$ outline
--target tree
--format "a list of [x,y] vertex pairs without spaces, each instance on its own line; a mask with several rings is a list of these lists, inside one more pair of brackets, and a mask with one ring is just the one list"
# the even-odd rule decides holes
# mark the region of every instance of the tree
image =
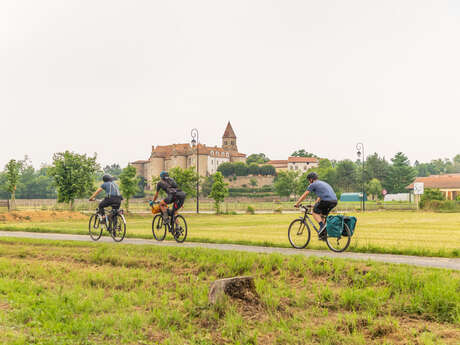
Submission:
[[319,157],[312,153],[308,152],[304,149],[299,149],[301,150],[297,150],[292,153],[291,156],[296,157],[310,157],[319,158]]
[[344,160],[337,163],[336,171],[337,175],[337,183],[340,189],[341,190],[347,192],[353,191],[353,189],[357,187],[357,171],[356,164],[350,160]]
[[377,198],[376,197],[380,199],[382,196],[381,192],[383,189],[383,188],[380,181],[378,179],[374,178],[366,184],[365,189],[367,194],[372,196],[373,199]]
[[225,163],[220,164],[217,169],[217,171],[221,172],[224,177],[228,177],[235,174],[235,168],[233,164],[229,162],[225,162]]
[[260,169],[258,164],[256,163],[251,163],[248,167],[248,173],[251,175],[259,175],[260,173]]
[[23,161],[17,161],[14,159],[12,159],[6,164],[5,169],[6,178],[7,186],[7,191],[9,192],[11,201],[12,201],[12,207],[15,208],[15,196],[17,187],[19,180],[21,170],[23,165]]
[[236,176],[247,176],[248,174],[248,167],[245,163],[241,162],[237,162],[235,163],[234,164],[234,168]]
[[119,177],[120,179],[120,190],[123,197],[126,201],[125,201],[127,212],[129,212],[129,199],[137,193],[139,189],[139,178],[136,176],[137,172],[134,166],[129,165],[123,169]]
[[270,165],[267,164],[260,167],[259,168],[260,174],[264,176],[275,176],[276,174],[276,168],[271,165]]
[[213,175],[212,175],[205,177],[205,178],[202,184],[201,185],[201,191],[203,194],[203,195],[207,197],[211,192],[214,181]]
[[65,151],[66,152],[56,153],[53,156],[53,164],[48,170],[48,175],[52,177],[57,190],[58,202],[62,202],[69,203],[70,207],[73,209],[75,199],[88,196],[93,189],[94,183],[94,178],[96,173],[100,168],[96,161],[96,155],[93,157],[87,157],[86,154],[81,155],[73,152]]
[[391,160],[393,164],[392,165],[389,170],[388,179],[387,178],[388,188],[390,193],[400,193],[407,192],[406,187],[414,181],[416,174],[416,172],[414,168],[410,166],[410,163],[408,159],[402,152],[398,152]]
[[228,187],[227,189],[228,184],[224,182],[223,176],[220,172],[216,172],[213,176],[214,183],[213,183],[211,191],[210,196],[214,200],[216,212],[218,215],[220,212],[220,204],[224,201],[225,197],[229,195]]
[[192,197],[196,197],[196,187],[198,179],[198,176],[195,169],[193,167],[185,169],[181,169],[179,166],[170,170],[169,174],[177,183],[179,188],[185,192],[188,196]]
[[110,165],[106,165],[103,169],[103,172],[112,176],[117,178],[121,175],[122,171],[120,165],[115,163],[115,164]]
[[249,183],[253,189],[254,188],[258,185],[256,184],[258,184],[256,179],[255,178],[251,178],[249,182]]
[[365,162],[365,172],[366,170],[365,178],[367,183],[374,178],[380,180],[378,181],[383,181],[387,178],[390,165],[385,159],[384,157],[380,158],[376,152],[372,155],[368,156]]
[[252,154],[248,156],[246,160],[246,164],[250,165],[251,163],[262,164],[263,164],[269,161],[270,160],[264,153],[261,153],[257,154]]
[[280,171],[276,177],[274,183],[274,188],[276,193],[280,196],[285,196],[289,197],[293,194],[297,192],[298,187],[297,182],[298,176],[299,176],[297,171]]

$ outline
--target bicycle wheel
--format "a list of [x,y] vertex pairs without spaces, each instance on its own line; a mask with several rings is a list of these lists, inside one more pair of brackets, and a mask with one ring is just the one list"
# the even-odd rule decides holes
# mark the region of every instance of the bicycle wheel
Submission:
[[159,214],[153,218],[152,225],[152,231],[154,238],[158,241],[163,241],[166,235],[167,227],[167,226],[163,221],[163,217]]
[[121,242],[124,238],[126,234],[126,222],[124,218],[119,214],[117,214],[115,219],[115,223],[114,224],[112,220],[112,229],[111,233],[113,240],[117,242]]
[[304,248],[308,245],[311,236],[309,227],[303,219],[295,219],[290,225],[288,231],[288,238],[291,244],[295,248],[300,249]]
[[176,223],[175,221],[173,235],[175,240],[179,243],[180,243],[184,242],[187,236],[187,225],[186,221],[184,217],[180,215],[179,214],[176,218]]
[[[341,236],[339,237],[326,237],[326,242],[329,249],[335,252],[342,252],[346,250],[350,244],[351,240],[351,233],[349,228],[347,224],[344,224],[344,228]],[[347,235],[343,235],[343,232],[347,233],[345,234]]]
[[100,220],[98,215],[97,214],[93,214],[90,218],[89,223],[89,234],[92,240],[96,241],[99,240],[102,234],[103,229],[100,223]]

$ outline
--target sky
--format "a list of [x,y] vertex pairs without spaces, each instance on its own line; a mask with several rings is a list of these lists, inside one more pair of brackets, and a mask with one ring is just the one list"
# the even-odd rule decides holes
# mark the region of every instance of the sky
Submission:
[[0,169],[12,158],[21,159],[27,154],[35,166],[51,162],[53,153],[68,150],[91,155],[96,152],[101,165],[118,163],[124,166],[129,162],[150,157],[151,146],[191,142],[191,128],[199,129],[200,142],[212,146],[220,144],[227,122],[231,122],[237,136],[239,151],[247,154],[263,152],[272,159],[286,159],[293,151],[303,148],[320,156],[335,159],[356,159],[356,143],[364,143],[366,155],[376,152],[388,159],[401,150],[414,162],[454,156],[460,152],[460,0],[385,0],[314,1],[310,0],[164,0],[1,0],[0,5]]

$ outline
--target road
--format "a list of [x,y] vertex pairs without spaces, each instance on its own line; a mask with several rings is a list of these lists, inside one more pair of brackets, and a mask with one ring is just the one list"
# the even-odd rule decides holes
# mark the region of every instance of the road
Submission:
[[[150,240],[130,238],[126,238],[122,243],[113,245],[133,244],[131,245],[151,245],[171,247],[203,248],[232,251],[237,251],[268,254],[275,253],[286,255],[302,255],[308,257],[313,256],[317,257],[344,258],[355,260],[369,260],[394,264],[403,264],[426,267],[460,270],[460,258],[454,258],[424,257],[414,256],[383,254],[355,253],[351,252],[339,253],[335,253],[330,251],[312,250],[305,249],[301,250],[290,248],[267,247],[243,245],[187,242],[180,244],[170,241],[158,242],[154,240]],[[0,237],[7,237],[37,239],[74,241],[93,242],[88,236],[82,235],[44,233],[22,232],[0,231]],[[114,243],[110,237],[102,237],[99,242],[110,243]]]

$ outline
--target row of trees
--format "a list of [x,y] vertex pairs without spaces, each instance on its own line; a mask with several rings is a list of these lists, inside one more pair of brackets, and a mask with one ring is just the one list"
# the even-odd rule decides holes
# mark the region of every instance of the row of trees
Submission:
[[235,176],[261,175],[267,176],[271,175],[272,176],[276,175],[276,169],[271,165],[260,165],[254,162],[249,164],[241,162],[230,163],[230,162],[220,164],[217,171],[221,172],[224,177]]
[[391,163],[387,161],[376,153],[366,158],[364,171],[362,165],[359,161],[355,162],[349,160],[335,161],[331,161],[327,159],[320,159],[318,168],[311,169],[307,172],[301,175],[296,171],[291,171],[279,172],[276,177],[274,185],[276,193],[281,196],[288,196],[294,194],[302,194],[307,188],[309,183],[307,179],[308,173],[315,171],[319,175],[321,180],[328,182],[338,194],[345,192],[360,191],[364,180],[366,194],[376,197],[382,197],[382,189],[386,189],[389,193],[396,193],[407,192],[406,186],[412,183],[417,173],[415,168],[411,166],[407,157],[401,151],[391,159]]
[[11,159],[6,165],[4,170],[0,175],[0,198],[10,198],[14,206],[16,197],[27,198],[57,198],[58,202],[67,203],[73,208],[74,200],[89,197],[97,187],[103,174],[111,168],[112,175],[119,179],[120,190],[129,208],[129,199],[140,192],[143,180],[136,176],[136,169],[130,165],[123,169],[118,166],[107,167],[103,170],[96,161],[96,156],[91,157],[66,151],[53,155],[53,161],[51,165],[42,167],[38,170],[34,169],[27,158],[20,160]]

